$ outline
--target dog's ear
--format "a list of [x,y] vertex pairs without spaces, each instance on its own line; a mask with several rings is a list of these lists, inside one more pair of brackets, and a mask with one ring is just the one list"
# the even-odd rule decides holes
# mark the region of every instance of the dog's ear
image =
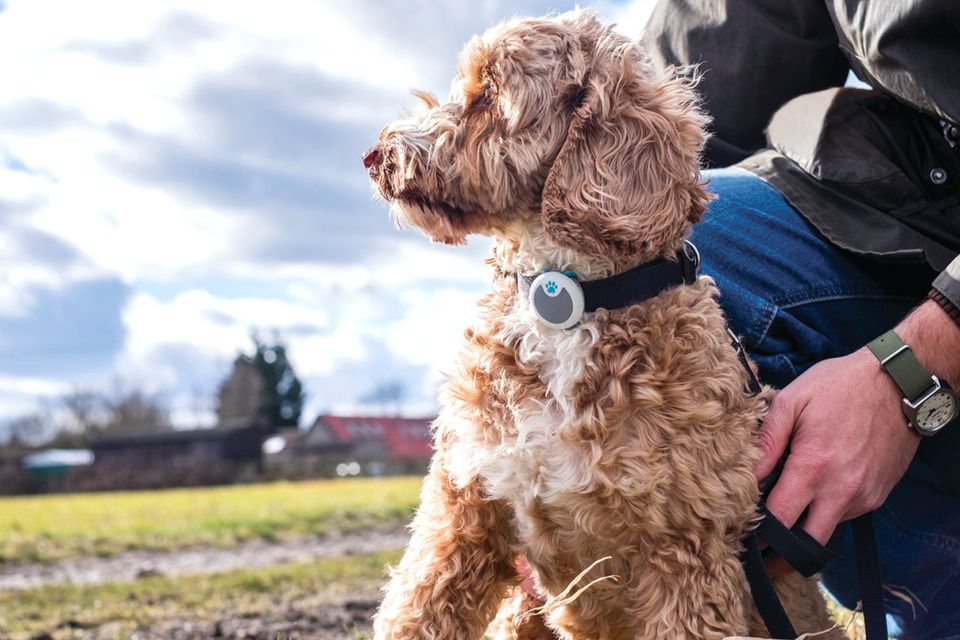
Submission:
[[671,257],[681,244],[689,223],[699,221],[710,198],[702,183],[699,171],[699,158],[705,139],[706,118],[699,110],[689,81],[672,72],[655,72],[638,45],[606,27],[598,32],[593,24],[593,36],[584,41],[589,68],[582,88],[571,100],[573,110],[567,136],[548,173],[542,193],[541,208],[545,230],[556,243],[582,253],[638,262],[658,256]]

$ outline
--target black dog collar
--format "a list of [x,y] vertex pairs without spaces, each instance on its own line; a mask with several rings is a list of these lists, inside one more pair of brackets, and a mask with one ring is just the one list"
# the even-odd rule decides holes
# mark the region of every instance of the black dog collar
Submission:
[[526,295],[538,317],[549,326],[562,329],[573,327],[580,322],[583,313],[595,311],[600,308],[615,309],[629,306],[655,296],[670,287],[694,283],[697,279],[700,260],[699,252],[692,242],[686,240],[683,247],[673,260],[659,259],[640,265],[630,270],[604,279],[579,282],[571,272],[546,271],[536,276],[525,276],[518,273],[518,282],[521,293]]

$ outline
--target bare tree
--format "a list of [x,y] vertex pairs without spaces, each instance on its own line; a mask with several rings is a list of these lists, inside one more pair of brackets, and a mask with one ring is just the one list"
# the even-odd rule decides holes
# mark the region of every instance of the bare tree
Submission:
[[98,432],[109,419],[109,402],[104,395],[88,389],[78,388],[62,396],[59,401],[59,410],[54,412],[59,425],[58,431],[84,435]]
[[147,432],[167,431],[173,428],[168,409],[160,402],[157,396],[148,394],[140,390],[133,389],[122,393],[106,400],[106,405],[108,417],[105,423],[99,428],[100,433],[129,429]]
[[138,389],[122,390],[118,388],[110,395],[87,389],[76,389],[66,394],[40,411],[14,419],[7,427],[8,446],[36,447],[41,446],[71,448],[87,446],[92,440],[112,432],[130,430],[145,432],[165,431],[173,428],[168,410],[158,397]]
[[6,446],[10,449],[17,450],[36,446],[50,440],[56,434],[56,427],[49,416],[39,413],[18,417],[9,423],[6,430],[7,438]]

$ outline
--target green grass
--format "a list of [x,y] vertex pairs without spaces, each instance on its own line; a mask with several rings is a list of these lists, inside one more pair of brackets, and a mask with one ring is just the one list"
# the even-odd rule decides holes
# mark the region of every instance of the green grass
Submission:
[[20,640],[45,632],[59,638],[106,625],[113,630],[111,636],[129,638],[133,630],[150,628],[161,621],[231,619],[268,616],[290,604],[307,611],[321,602],[363,594],[375,599],[378,587],[384,579],[386,564],[399,560],[400,551],[384,551],[376,553],[324,559],[309,563],[289,564],[216,574],[142,578],[132,582],[119,582],[84,586],[64,584],[19,591],[0,591],[0,637]]
[[409,518],[417,503],[421,478],[406,477],[377,479],[372,478],[278,483],[140,492],[92,493],[0,498],[0,566],[9,562],[47,561],[76,556],[111,555],[127,550],[162,550],[199,545],[230,546],[249,539],[279,540],[286,537],[358,530],[376,525],[398,525]]

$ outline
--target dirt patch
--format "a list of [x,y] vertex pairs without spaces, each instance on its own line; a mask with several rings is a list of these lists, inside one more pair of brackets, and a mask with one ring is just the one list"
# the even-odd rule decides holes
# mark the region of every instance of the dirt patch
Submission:
[[[408,534],[404,529],[395,528],[331,535],[319,538],[299,538],[281,542],[249,541],[230,548],[204,547],[185,549],[169,552],[128,552],[112,557],[84,557],[44,564],[38,563],[4,566],[0,571],[0,590],[19,590],[60,583],[87,584],[120,581],[131,581],[143,576],[213,573],[292,562],[306,562],[314,559],[372,552],[384,549],[400,549],[406,545]],[[202,636],[207,637],[235,637],[231,636]],[[235,636],[252,638],[259,636]]]
[[[204,640],[214,638],[229,640],[329,640],[354,640],[369,637],[371,629],[370,621],[376,610],[378,594],[374,590],[364,599],[352,599],[337,603],[323,602],[306,606],[302,603],[282,606],[268,615],[245,617],[232,616],[210,621],[182,620],[170,620],[154,625],[149,630],[135,630],[135,636],[141,640]],[[89,636],[89,640],[113,640],[119,636],[111,635],[111,629],[103,629]]]
[[366,589],[349,600],[316,602],[280,603],[268,613],[231,613],[210,619],[174,618],[154,623],[149,628],[139,627],[128,622],[111,622],[92,628],[83,628],[68,621],[58,628],[32,636],[31,640],[205,640],[213,639],[234,640],[361,640],[371,636],[371,619],[376,610],[378,593],[375,589]]

